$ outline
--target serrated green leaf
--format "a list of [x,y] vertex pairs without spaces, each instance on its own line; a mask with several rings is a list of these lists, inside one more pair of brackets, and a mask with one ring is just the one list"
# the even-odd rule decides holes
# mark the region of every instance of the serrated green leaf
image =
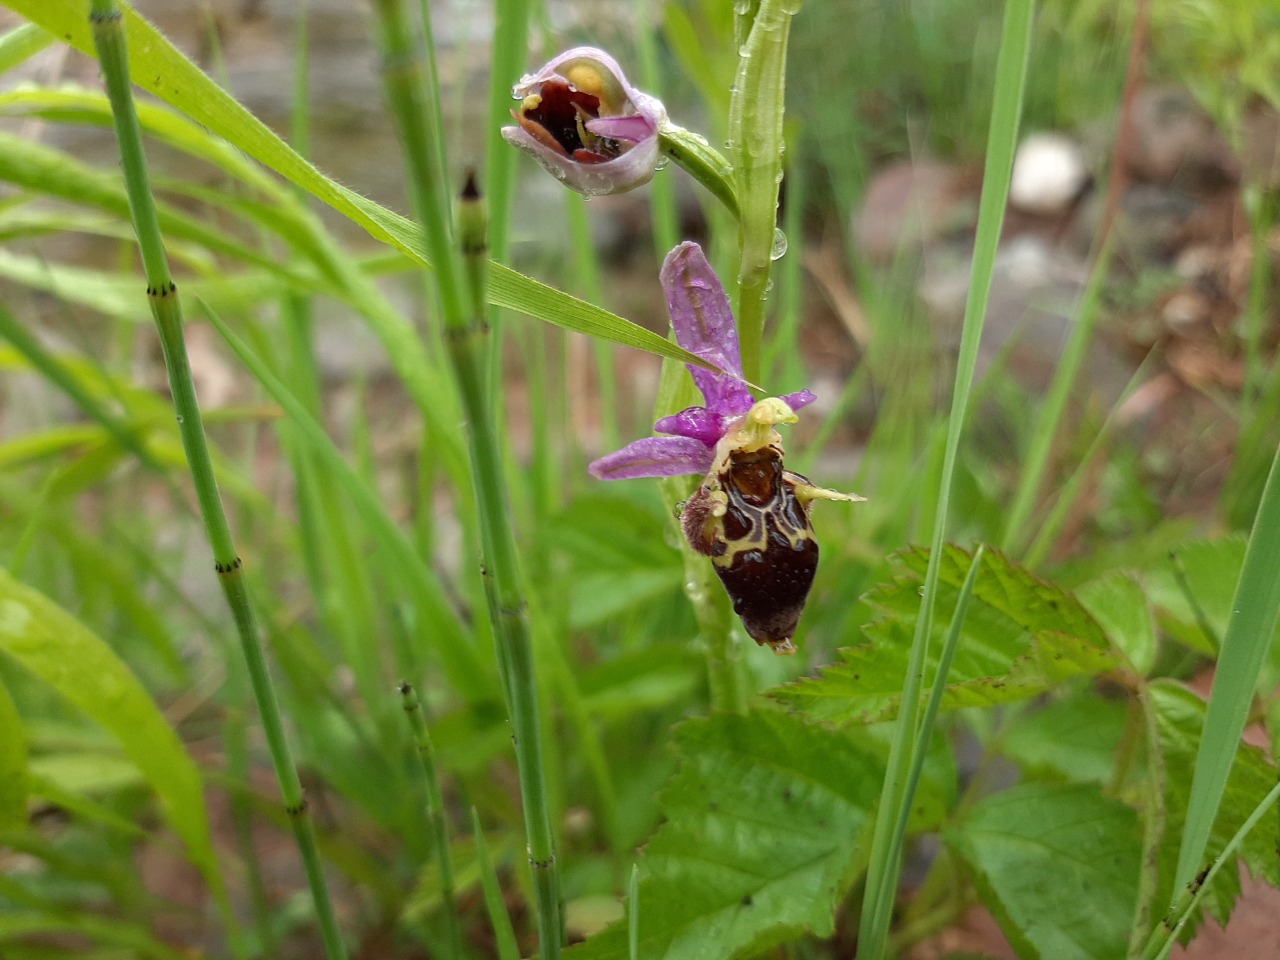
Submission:
[[[1164,838],[1159,850],[1158,883],[1154,901],[1155,915],[1160,917],[1172,898],[1178,855],[1177,839],[1184,829],[1195,760],[1206,710],[1205,701],[1174,681],[1158,681],[1150,686],[1150,701],[1153,709],[1165,771],[1165,811]],[[1238,747],[1219,811],[1209,836],[1207,856],[1217,855],[1276,781],[1276,771],[1260,749],[1243,743]],[[1277,846],[1277,825],[1275,816],[1268,816],[1246,837],[1238,854],[1253,874],[1280,885],[1275,853]],[[1221,869],[1206,891],[1200,905],[1221,923],[1225,925],[1241,889],[1238,869]],[[1198,926],[1202,916],[1193,916],[1182,933],[1188,939]]]
[[1111,960],[1124,955],[1132,921],[1140,855],[1139,829],[1135,810],[1103,795],[1094,785],[1026,784],[981,800],[968,815],[943,834],[946,841],[974,871],[984,901],[998,919],[1004,932],[1024,960]]
[[1103,698],[1090,686],[1055,700],[1038,710],[1025,712],[1015,719],[999,740],[999,750],[1026,771],[1074,781],[1109,782],[1114,770],[1117,752],[1125,728],[1128,709],[1124,702]]
[[[730,958],[806,929],[821,937],[833,933],[835,906],[851,879],[857,844],[881,776],[880,764],[841,734],[809,726],[785,714],[759,713],[747,716],[719,715],[681,725],[674,735],[683,764],[660,798],[667,822],[652,838],[641,861],[639,955],[649,960],[703,960],[708,957]],[[565,954],[574,960],[601,960],[628,957],[628,923],[621,921]]]
[[21,719],[4,683],[0,676],[0,830],[16,829],[25,825],[27,818],[26,811],[27,789],[27,745],[26,736]]
[[1078,599],[1106,631],[1111,640],[1125,655],[1138,674],[1145,675],[1153,665],[1156,649],[1156,636],[1151,612],[1140,584],[1129,574],[1117,571],[1079,586],[1074,591]]
[[178,835],[185,841],[192,860],[216,892],[221,892],[221,881],[213,851],[200,774],[171,727],[132,672],[98,636],[43,595],[13,579],[8,573],[0,570],[0,649],[113,734],[159,795],[164,812]]
[[[942,704],[943,710],[1010,702],[1037,695],[1074,676],[1101,674],[1115,667],[1117,658],[1100,626],[1072,594],[1037,577],[995,551],[989,551],[979,575]],[[906,573],[870,592],[865,600],[888,615],[863,628],[870,643],[839,651],[843,662],[824,669],[820,675],[772,690],[770,695],[812,719],[837,723],[868,723],[895,717],[920,598],[919,588],[927,562],[927,550],[910,550],[901,556]],[[950,545],[942,559],[931,661],[935,664],[943,629],[950,620],[969,564],[969,554]]]
[[[362,227],[376,239],[392,245],[422,265],[430,266],[421,253],[425,246],[421,227],[326,177],[205,74],[145,19],[122,3],[131,77],[134,83],[168,103]],[[488,290],[489,302],[564,328],[701,367],[709,364],[661,336],[609,312],[533,280],[501,264],[491,263]],[[96,56],[87,17],[81,4],[38,0],[5,0],[5,5],[89,56]]]

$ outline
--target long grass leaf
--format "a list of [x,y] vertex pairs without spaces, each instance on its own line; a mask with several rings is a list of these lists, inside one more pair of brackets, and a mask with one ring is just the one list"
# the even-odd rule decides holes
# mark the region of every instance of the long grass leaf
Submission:
[[[877,960],[883,956],[900,868],[893,841],[894,825],[913,800],[907,787],[919,717],[918,710],[941,568],[950,501],[962,426],[965,422],[1009,188],[1030,47],[1033,0],[1007,0],[998,61],[971,279],[964,320],[929,558],[898,721],[895,728],[873,838],[860,926],[858,954],[862,960]],[[938,675],[933,683],[945,685],[946,677]]]
[[1197,877],[1253,698],[1260,671],[1275,637],[1280,611],[1280,448],[1276,452],[1249,540],[1231,614],[1218,659],[1195,766],[1174,885],[1178,891]]
[[200,774],[161,712],[130,669],[99,636],[44,595],[0,571],[0,650],[57,691],[61,696],[109,731],[159,795],[165,815],[186,845],[193,861],[214,890],[222,890],[221,876],[215,859]]

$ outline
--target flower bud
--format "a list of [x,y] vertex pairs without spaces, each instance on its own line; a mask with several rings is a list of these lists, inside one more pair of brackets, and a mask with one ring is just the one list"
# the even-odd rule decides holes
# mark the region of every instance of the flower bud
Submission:
[[534,74],[525,75],[512,91],[521,104],[512,114],[518,125],[502,128],[505,140],[526,152],[570,188],[586,196],[625,192],[645,183],[654,175],[659,159],[659,130],[667,118],[662,102],[631,87],[616,61],[602,50],[580,46],[557,56]]

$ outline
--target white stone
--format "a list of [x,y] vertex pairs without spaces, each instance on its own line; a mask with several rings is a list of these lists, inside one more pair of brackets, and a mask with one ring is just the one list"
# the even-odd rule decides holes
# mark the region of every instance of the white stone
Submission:
[[1016,207],[1029,213],[1050,215],[1062,212],[1081,192],[1088,178],[1088,173],[1081,149],[1075,141],[1061,134],[1046,132],[1032,134],[1025,138],[1015,156],[1010,189],[1010,201]]

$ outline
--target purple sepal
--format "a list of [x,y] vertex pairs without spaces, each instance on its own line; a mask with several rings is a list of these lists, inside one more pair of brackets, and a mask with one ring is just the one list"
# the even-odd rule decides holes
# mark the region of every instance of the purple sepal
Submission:
[[692,366],[688,367],[696,384],[705,397],[707,409],[722,416],[740,416],[751,408],[754,400],[742,379],[742,367],[735,321],[724,289],[698,244],[686,241],[675,248],[666,256],[661,273],[661,281],[666,292],[672,325],[681,346],[724,370],[729,376]]
[[596,479],[607,480],[671,477],[690,474],[705,475],[713,463],[713,450],[698,440],[678,435],[678,437],[653,437],[640,439],[591,463],[587,470]]

